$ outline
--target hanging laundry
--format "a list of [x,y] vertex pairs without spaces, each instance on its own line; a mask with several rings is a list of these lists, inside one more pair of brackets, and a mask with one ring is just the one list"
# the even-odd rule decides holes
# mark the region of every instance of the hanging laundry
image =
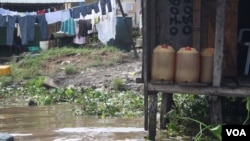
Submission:
[[63,22],[61,26],[61,30],[60,31],[64,33],[68,36],[75,36],[75,23],[73,18],[71,18],[68,20]]
[[107,13],[107,15],[103,15],[98,24],[96,24],[96,28],[98,32],[98,38],[102,43],[107,44],[107,42],[111,39],[115,39],[116,31],[116,4],[115,0],[111,0],[110,3],[111,1],[112,8],[112,12]]
[[75,7],[71,9],[72,14],[72,18],[76,19],[79,18],[80,18],[81,9],[84,7]]
[[17,16],[9,16],[9,14],[6,18],[8,19],[7,26],[7,36],[6,34],[7,37],[6,44],[11,46],[12,44],[13,46],[14,35],[15,25],[17,18]]
[[52,24],[58,22],[60,22],[62,19],[62,15],[63,17],[62,12],[63,11],[57,11],[55,12],[45,13],[45,17],[48,24]]
[[35,12],[25,12],[26,15],[37,15],[37,13]]
[[106,13],[106,5],[108,9],[108,12],[112,12],[112,7],[111,0],[100,0],[100,3],[102,15],[105,15]]
[[17,33],[17,37],[20,37],[21,39],[21,33],[20,24],[18,23],[16,23]]
[[79,32],[79,21],[75,21],[75,32],[76,34],[74,38],[73,39],[73,43],[76,44],[81,45],[85,44],[86,40],[85,41],[86,38],[80,35]]
[[7,16],[9,12],[10,11],[2,8],[0,8],[0,14],[4,16]]
[[30,41],[33,41],[34,40],[35,32],[35,28],[36,16],[32,15],[28,15],[23,17],[18,17],[18,22],[20,26],[21,34],[22,45],[28,45],[29,40]]
[[100,11],[99,7],[98,2],[96,2],[91,4],[90,5],[91,9],[93,9],[95,13],[98,13]]
[[6,17],[7,16],[4,16],[0,15],[0,27],[6,27],[7,26]]
[[62,10],[62,22],[69,20],[71,17],[70,11],[68,10]]
[[47,9],[47,13],[52,12],[53,12],[57,11],[57,9],[53,7],[51,9],[51,7]]
[[87,16],[86,15],[91,13],[91,7],[87,6],[89,5],[85,5],[80,7],[80,12],[83,17]]
[[92,30],[92,27],[91,20],[79,20],[79,36],[81,36],[86,37],[88,34],[88,30]]
[[46,12],[46,10],[44,8],[43,10],[39,10],[35,13],[40,14],[45,14]]
[[48,26],[45,16],[45,14],[41,14],[43,15],[38,15],[36,16],[37,20],[38,23],[40,27],[41,35],[42,40],[47,40],[48,39],[48,35],[47,26]]
[[10,11],[9,10],[8,15],[12,16],[16,16],[18,12],[16,11]]
[[24,17],[22,16],[26,16],[26,13],[22,12],[17,12],[17,16]]
[[91,14],[92,10],[92,5],[85,5],[85,8],[86,14]]
[[[92,13],[90,14],[85,16],[84,19],[87,20],[91,20],[92,28],[91,30],[88,30],[88,34],[90,34],[96,31],[95,25],[98,23],[99,23],[99,21],[101,14],[100,12],[96,13],[94,9],[92,9]],[[98,7],[100,6],[98,5],[97,5]]]

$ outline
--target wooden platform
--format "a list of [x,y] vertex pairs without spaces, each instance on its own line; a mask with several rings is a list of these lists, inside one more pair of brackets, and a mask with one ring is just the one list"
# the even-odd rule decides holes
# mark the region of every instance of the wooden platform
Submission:
[[226,96],[241,97],[245,97],[250,96],[250,77],[248,76],[239,76],[241,77],[233,78],[223,78],[222,80],[221,87],[216,87],[211,84],[207,83],[178,83],[180,84],[167,82],[157,81],[152,81],[148,83],[148,90],[152,92],[155,92],[160,91],[164,93],[175,93],[192,94],[201,95],[220,96]]

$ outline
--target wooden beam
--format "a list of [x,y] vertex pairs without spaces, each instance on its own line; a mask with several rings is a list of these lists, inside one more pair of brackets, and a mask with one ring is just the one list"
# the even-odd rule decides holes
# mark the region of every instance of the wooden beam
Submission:
[[148,86],[148,90],[151,91],[159,91],[165,93],[175,93],[190,94],[201,95],[216,96],[220,96],[239,97],[249,97],[250,95],[250,87],[237,87],[233,88],[227,87],[222,87],[204,86],[199,86],[201,87],[195,86],[176,85],[162,85],[149,83]]
[[[222,71],[223,55],[224,43],[225,21],[225,14],[226,0],[217,0],[216,7],[217,5],[216,14],[216,20],[215,37],[215,41],[214,45],[215,49],[214,56],[214,60],[213,79],[213,86],[218,87],[222,86],[221,85]],[[211,122],[213,125],[217,125],[220,123],[222,123],[222,115],[221,100],[220,98],[216,96],[212,96],[211,98],[210,96],[210,103],[211,107],[210,111],[211,113]]]

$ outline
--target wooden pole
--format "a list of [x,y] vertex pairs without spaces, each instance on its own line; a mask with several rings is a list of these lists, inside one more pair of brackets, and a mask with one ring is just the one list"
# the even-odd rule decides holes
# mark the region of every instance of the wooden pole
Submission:
[[148,24],[147,19],[148,21],[148,17],[149,11],[148,13],[149,0],[143,0],[142,4],[142,14],[143,32],[143,65],[143,73],[144,91],[144,128],[147,132],[148,128],[148,70],[149,72],[148,65],[148,54],[149,46],[148,48],[149,42],[149,34],[148,34],[146,29],[148,28]]
[[[226,0],[217,0],[216,7],[217,5],[216,18],[216,22],[215,37],[215,41],[214,45],[215,49],[214,54],[214,60],[213,79],[213,86],[218,87],[222,86],[221,85],[222,71],[223,55],[224,41],[225,21],[225,12]],[[211,103],[211,123],[214,125],[218,125],[216,124],[222,123],[222,114],[221,101],[220,97],[216,96],[212,96],[210,97]]]
[[[149,131],[149,135],[151,140],[154,140],[156,133],[156,117],[156,113],[154,105],[158,101],[153,101],[157,99],[156,93],[152,92],[154,93],[148,91],[148,83],[150,79],[151,61],[152,51],[156,45],[156,26],[157,28],[156,21],[156,1],[148,0],[144,0],[143,2],[143,6],[142,10],[143,14],[142,13],[143,27],[143,62],[144,92],[144,113],[145,111],[144,118],[144,128]],[[149,96],[151,94],[150,98],[151,102],[151,105],[148,104]]]
[[149,128],[150,126],[149,131],[149,140],[153,141],[155,140],[156,132],[156,127],[157,115],[157,111],[158,97],[157,93],[151,92],[149,96],[150,101],[149,114]]
[[171,93],[163,93],[162,96],[161,106],[160,121],[160,129],[166,129],[166,124],[168,123],[168,119],[165,117],[166,113],[170,111],[173,103],[173,98],[172,100],[173,94]]
[[[152,56],[153,50],[156,45],[156,36],[157,38],[156,29],[157,28],[156,13],[157,7],[156,2],[158,1],[152,0],[148,0],[147,7],[149,9],[145,9],[147,10],[147,15],[145,15],[144,18],[147,16],[146,23],[148,24],[145,30],[143,31],[146,31],[148,43],[147,44],[147,56],[143,56],[147,58],[145,63],[147,63],[147,74],[144,75],[147,75],[147,92],[148,90],[148,81],[152,78],[150,77],[151,73],[151,66]],[[158,100],[157,91],[156,93],[148,92],[150,97],[149,96],[151,103],[150,102],[149,117],[149,140],[155,141],[156,131],[156,126],[157,106]]]

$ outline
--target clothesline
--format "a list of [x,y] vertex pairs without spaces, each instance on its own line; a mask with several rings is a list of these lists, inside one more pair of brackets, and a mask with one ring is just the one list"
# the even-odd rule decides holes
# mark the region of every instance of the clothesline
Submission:
[[[30,40],[31,42],[34,38],[34,33],[35,27],[29,25],[35,25],[35,23],[38,23],[40,27],[42,40],[44,40],[48,39],[47,26],[48,24],[52,24],[58,22],[64,22],[71,19],[79,19],[81,14],[84,17],[91,14],[93,10],[95,13],[99,13],[102,15],[106,15],[116,9],[115,0],[100,0],[97,2],[81,6],[78,6],[63,10],[59,10],[52,12],[42,13],[42,11],[41,10],[36,12],[20,12],[12,11],[1,8],[0,9],[0,27],[7,27],[7,37],[6,44],[9,45],[13,45],[14,37],[13,39],[14,32],[16,25],[14,24],[19,23],[21,33],[20,35],[22,39],[22,45],[27,45]],[[110,26],[107,24],[111,24],[111,23],[106,23],[106,26]],[[114,26],[114,22],[113,23],[112,21],[112,26]],[[113,34],[112,37],[114,37]]]
[[54,8],[46,11],[45,9],[39,10],[35,12],[20,12],[8,10],[9,9],[0,8],[0,15],[5,16],[18,16],[22,17],[24,16],[33,15],[33,16],[45,14],[46,19],[49,25],[59,21],[65,21],[69,19],[70,18],[75,18],[73,19],[80,18],[80,13],[84,18],[87,14],[91,14],[93,8],[96,14],[97,13],[98,13],[100,10],[102,15],[105,15],[106,13],[106,8],[108,9],[107,11],[110,12],[112,12],[112,6],[110,0],[98,0],[100,1],[96,2],[80,6],[70,7],[72,8],[62,10],[58,10]]

